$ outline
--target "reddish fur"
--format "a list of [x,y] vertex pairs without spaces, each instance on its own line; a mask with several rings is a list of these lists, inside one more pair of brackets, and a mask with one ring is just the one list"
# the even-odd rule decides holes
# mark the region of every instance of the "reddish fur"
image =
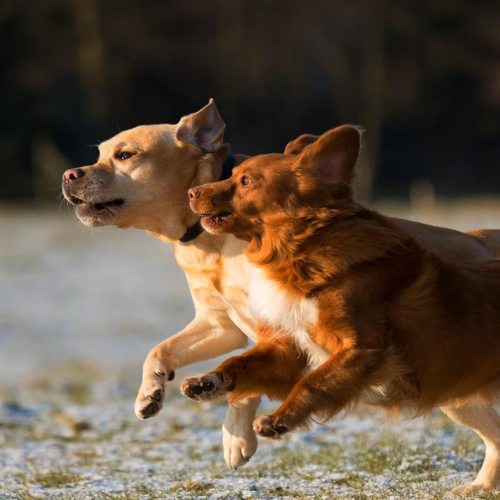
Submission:
[[258,333],[261,340],[251,349],[241,355],[229,358],[218,367],[216,372],[228,374],[232,380],[235,388],[231,395],[231,400],[239,400],[249,397],[258,397],[266,394],[270,399],[284,400],[302,376],[307,364],[307,357],[298,351],[296,345],[289,337],[278,334],[269,326],[260,324]]
[[296,139],[288,143],[285,149],[284,154],[294,155],[299,154],[303,151],[304,147],[317,141],[320,136],[308,134],[303,134]]
[[[284,403],[271,417],[275,423],[288,429],[307,424],[314,415],[329,417],[364,398],[372,404],[390,410],[409,409],[417,413],[427,412],[434,407],[473,397],[493,402],[499,390],[500,360],[500,264],[496,262],[466,265],[446,263],[420,246],[415,239],[386,217],[359,205],[352,199],[350,186],[359,149],[359,133],[355,128],[346,126],[328,132],[305,148],[300,156],[269,155],[252,158],[236,168],[231,180],[199,187],[200,193],[192,208],[200,213],[231,212],[235,214],[221,230],[250,241],[247,257],[292,297],[316,299],[319,313],[317,322],[309,333],[314,342],[330,353],[332,358],[301,379],[302,370],[292,355],[284,333],[281,342],[273,342],[269,327],[261,329],[262,340],[249,352],[226,361],[214,372],[229,374],[235,383],[234,399],[263,394],[283,399],[289,387],[293,386]],[[253,179],[249,187],[241,184],[242,175]],[[383,395],[373,389],[381,384],[386,388]]]

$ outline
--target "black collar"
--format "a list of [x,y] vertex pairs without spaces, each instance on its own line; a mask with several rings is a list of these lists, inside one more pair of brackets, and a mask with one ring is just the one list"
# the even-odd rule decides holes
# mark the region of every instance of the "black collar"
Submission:
[[[179,240],[180,242],[185,243],[192,241],[196,238],[204,231],[202,226],[199,220],[196,223],[189,227],[182,237]],[[229,153],[224,162],[221,175],[219,181],[225,180],[231,177],[233,168],[234,168],[236,162],[235,158],[233,154]]]
[[184,234],[179,240],[180,242],[185,243],[189,242],[193,240],[197,237],[203,232],[203,228],[199,220],[194,224],[195,225],[190,226]]
[[225,160],[223,164],[221,176],[220,175],[219,181],[226,180],[230,178],[232,174],[232,170],[234,169],[236,161],[234,155],[230,153],[229,153]]

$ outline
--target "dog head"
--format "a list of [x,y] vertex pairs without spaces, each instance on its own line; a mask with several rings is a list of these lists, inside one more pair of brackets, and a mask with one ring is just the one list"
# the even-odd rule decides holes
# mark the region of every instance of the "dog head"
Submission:
[[326,206],[352,204],[351,186],[360,148],[360,133],[357,128],[350,126],[342,126],[327,132],[318,138],[314,136],[307,136],[305,148],[300,141],[288,148],[294,152],[301,149],[300,155],[284,154],[272,154],[253,157],[234,169],[231,179],[193,188],[188,191],[192,210],[201,216],[201,223],[206,230],[214,234],[221,233],[231,233],[242,239],[250,240],[253,236],[262,232],[264,226],[271,224],[279,224],[284,218],[297,217],[304,208],[319,209]]
[[141,126],[122,132],[99,146],[99,158],[94,165],[67,170],[63,175],[62,189],[66,200],[74,206],[78,217],[85,225],[92,226],[115,225],[122,228],[129,227],[148,230],[171,240],[179,239],[193,220],[185,194],[189,187],[213,181],[219,177],[227,150],[223,146],[223,134],[225,126],[212,99],[209,104],[196,113],[182,118],[176,126],[168,124]]

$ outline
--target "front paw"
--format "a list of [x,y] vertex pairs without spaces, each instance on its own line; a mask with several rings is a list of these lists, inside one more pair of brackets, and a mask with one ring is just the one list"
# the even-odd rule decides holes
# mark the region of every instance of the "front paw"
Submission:
[[219,400],[223,400],[227,393],[235,389],[231,377],[224,373],[210,373],[208,374],[194,377],[190,377],[184,380],[181,385],[181,390],[184,395],[193,400],[199,402]]
[[277,440],[281,439],[281,436],[287,433],[291,430],[283,421],[277,418],[272,416],[263,415],[254,420],[253,427],[254,431],[259,435],[267,438]]
[[149,373],[144,372],[143,380],[137,397],[135,402],[134,409],[137,416],[142,419],[150,418],[158,414],[162,408],[165,395],[165,383],[174,379],[176,373],[172,370],[168,370],[158,363]]

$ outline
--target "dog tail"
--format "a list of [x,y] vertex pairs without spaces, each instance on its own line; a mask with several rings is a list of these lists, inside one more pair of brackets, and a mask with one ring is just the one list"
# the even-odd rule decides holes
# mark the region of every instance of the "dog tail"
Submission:
[[482,229],[480,230],[471,231],[468,233],[473,236],[484,246],[491,252],[495,259],[500,259],[500,229]]

